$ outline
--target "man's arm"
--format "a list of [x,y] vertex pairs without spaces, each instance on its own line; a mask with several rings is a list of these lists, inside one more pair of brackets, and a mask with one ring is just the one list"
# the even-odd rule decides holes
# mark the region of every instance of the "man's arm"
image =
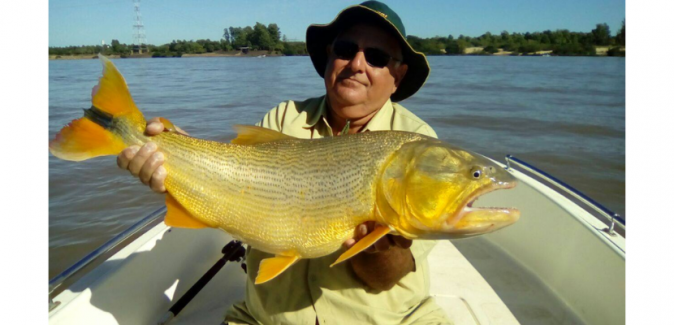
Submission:
[[[371,247],[350,259],[351,266],[356,276],[371,288],[379,290],[389,290],[407,274],[416,270],[415,261],[410,249],[412,241],[399,236],[387,235],[375,243]],[[356,231],[356,235],[354,239],[346,242],[345,246],[350,247],[373,230],[375,226],[375,222],[369,222],[359,225]]]

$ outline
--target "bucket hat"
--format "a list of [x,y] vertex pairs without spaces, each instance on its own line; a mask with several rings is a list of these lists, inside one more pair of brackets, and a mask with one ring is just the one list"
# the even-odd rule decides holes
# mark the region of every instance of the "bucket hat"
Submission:
[[307,50],[314,66],[319,75],[323,78],[328,60],[326,48],[341,32],[358,23],[369,23],[374,24],[382,28],[399,42],[402,50],[403,62],[408,65],[408,69],[396,92],[391,95],[391,100],[395,102],[401,101],[413,95],[423,86],[430,72],[430,67],[424,54],[413,49],[411,45],[407,42],[405,28],[399,16],[385,4],[377,1],[367,1],[357,5],[348,7],[339,13],[335,19],[329,24],[313,24],[308,27],[306,37]]

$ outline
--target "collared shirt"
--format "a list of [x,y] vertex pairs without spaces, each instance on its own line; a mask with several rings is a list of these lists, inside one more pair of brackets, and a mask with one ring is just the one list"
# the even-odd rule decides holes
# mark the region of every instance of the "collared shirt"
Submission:
[[[407,274],[391,290],[381,291],[370,288],[357,277],[348,263],[341,263],[331,268],[330,266],[343,251],[339,251],[321,258],[301,260],[271,281],[260,285],[254,284],[260,261],[273,255],[252,248],[248,248],[246,260],[248,268],[245,301],[235,304],[227,313],[225,320],[233,324],[301,324],[314,325],[317,319],[320,324],[411,324],[420,321],[431,324],[449,324],[443,310],[429,296],[430,283],[427,256],[434,245],[434,241],[414,240],[410,249],[415,260],[416,270]],[[300,138],[313,139],[332,136],[333,132],[327,121],[325,96],[300,102],[286,101],[272,109],[257,125]],[[389,100],[373,117],[361,132],[384,130],[395,130],[415,132],[438,138],[431,127],[402,106]]]
[[[271,129],[299,138],[312,139],[332,136],[333,132],[327,121],[327,107],[325,96],[311,98],[301,102],[288,101],[283,102],[273,109],[256,125]],[[401,105],[388,100],[383,106],[372,118],[361,132],[385,130],[393,130],[414,132],[437,138],[435,131],[426,123]]]

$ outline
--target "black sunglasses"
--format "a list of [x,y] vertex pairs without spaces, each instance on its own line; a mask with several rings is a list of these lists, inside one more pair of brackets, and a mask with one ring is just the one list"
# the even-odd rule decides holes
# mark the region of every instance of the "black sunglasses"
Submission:
[[[402,60],[397,59],[380,49],[374,48],[366,48],[363,50],[366,61],[369,65],[378,68],[382,68],[388,65],[391,60],[401,62]],[[332,51],[339,59],[349,60],[353,59],[360,50],[359,45],[351,41],[339,40],[333,43]]]

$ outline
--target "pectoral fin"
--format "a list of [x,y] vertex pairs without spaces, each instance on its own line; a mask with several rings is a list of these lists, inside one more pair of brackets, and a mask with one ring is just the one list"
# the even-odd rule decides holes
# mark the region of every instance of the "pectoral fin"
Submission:
[[177,132],[177,130],[175,126],[172,122],[165,118],[161,117],[159,117],[160,122],[163,124],[166,130],[166,131],[173,132]]
[[360,240],[349,249],[341,255],[339,257],[330,267],[340,263],[356,255],[369,247],[377,241],[392,231],[389,227],[377,227],[369,234]]
[[196,229],[209,227],[209,226],[193,217],[171,194],[166,194],[166,202],[167,210],[165,218],[165,224],[169,226],[183,228],[191,228]]
[[260,264],[257,276],[255,280],[255,284],[261,284],[273,279],[284,271],[291,266],[300,259],[299,256],[278,256],[271,258],[267,258],[261,261]]

